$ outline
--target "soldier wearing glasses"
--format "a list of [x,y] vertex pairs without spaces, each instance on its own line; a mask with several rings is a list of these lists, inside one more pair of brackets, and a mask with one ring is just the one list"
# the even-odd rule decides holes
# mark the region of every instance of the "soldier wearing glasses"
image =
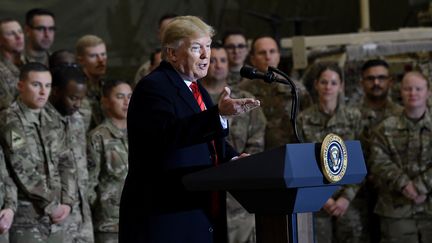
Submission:
[[230,30],[232,31],[227,31],[224,35],[222,40],[224,47],[227,52],[229,68],[228,84],[232,86],[238,84],[241,79],[240,72],[241,67],[243,66],[247,57],[248,52],[248,48],[245,34],[240,30]]
[[48,66],[49,54],[49,50],[52,45],[54,41],[56,27],[55,26],[55,17],[53,13],[48,10],[44,9],[36,9],[38,8],[29,10],[26,14],[26,18],[25,33],[27,38],[26,53],[26,58],[28,62],[38,62]]
[[[389,72],[389,66],[386,61],[379,59],[371,59],[364,63],[361,69],[361,75],[360,82],[365,94],[362,101],[358,106],[362,116],[361,120],[362,124],[362,131],[360,139],[368,168],[372,162],[370,161],[371,147],[371,131],[383,120],[391,116],[402,112],[402,107],[390,100],[389,91],[393,84],[393,80]],[[373,208],[376,202],[376,182],[370,174],[360,189],[357,194],[355,202],[357,203],[358,208],[362,210],[360,215],[363,220],[367,220],[364,225],[369,227],[363,231],[369,233],[371,242],[379,242],[379,218],[373,212]]]

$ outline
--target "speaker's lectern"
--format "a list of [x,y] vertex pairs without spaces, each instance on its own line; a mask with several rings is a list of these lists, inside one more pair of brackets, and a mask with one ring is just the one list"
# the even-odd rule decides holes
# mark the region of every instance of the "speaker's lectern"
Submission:
[[289,144],[215,167],[185,176],[183,180],[187,188],[191,190],[227,190],[251,213],[255,213],[256,220],[257,242],[262,243],[313,242],[313,228],[311,212],[318,211],[338,187],[345,184],[353,184],[360,183],[367,173],[360,144],[358,141],[345,141],[348,161],[345,173],[342,179],[336,183],[330,183],[323,175],[320,162],[320,144],[309,143]]

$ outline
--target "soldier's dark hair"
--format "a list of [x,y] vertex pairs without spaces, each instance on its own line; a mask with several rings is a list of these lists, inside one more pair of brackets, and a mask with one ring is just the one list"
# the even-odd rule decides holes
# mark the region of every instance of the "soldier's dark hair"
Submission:
[[116,87],[121,84],[125,84],[130,85],[127,81],[120,79],[107,79],[103,81],[102,89],[102,93],[103,97],[109,97],[110,94],[113,88],[114,89]]
[[32,26],[32,22],[34,17],[37,16],[46,15],[51,16],[54,20],[55,18],[55,17],[54,13],[46,9],[38,8],[34,8],[27,11],[25,18],[26,24],[28,26]]
[[216,49],[220,49],[224,48],[224,47],[221,41],[220,40],[215,40],[217,41],[213,41],[211,44],[211,46],[212,50],[213,48]]
[[76,61],[71,63],[64,60],[64,55],[66,54],[71,55],[74,57],[75,57],[75,53],[73,51],[65,49],[59,49],[61,50],[57,50],[50,55],[49,58],[49,66],[51,70],[60,66],[73,66],[78,67],[78,65],[76,62]]
[[273,37],[266,35],[262,35],[264,36],[259,36],[253,39],[252,43],[251,44],[250,55],[254,55],[255,49],[255,43],[259,40],[265,38],[269,38],[274,40],[277,46],[279,52],[280,48],[279,44]]
[[52,87],[60,89],[64,89],[70,81],[74,81],[79,84],[85,84],[87,79],[86,75],[84,73],[80,68],[71,66],[59,66],[51,70],[52,78]]
[[36,62],[30,62],[21,67],[20,72],[19,79],[23,81],[25,81],[27,78],[29,73],[32,72],[49,72],[49,68],[44,65],[40,63]]
[[372,59],[367,61],[363,64],[363,65],[361,69],[362,74],[368,69],[372,67],[378,66],[382,66],[386,68],[387,69],[389,69],[389,65],[385,60],[379,59]]
[[317,66],[315,78],[316,80],[320,80],[319,79],[323,72],[324,72],[327,70],[333,71],[334,72],[338,74],[342,84],[344,81],[343,71],[342,70],[338,64],[334,62],[324,62],[322,63],[318,63]]
[[155,61],[155,58],[156,54],[161,53],[161,48],[156,48],[150,55],[150,64],[153,65],[154,65]]
[[222,44],[224,45],[226,44],[226,40],[229,36],[234,35],[238,35],[242,36],[247,41],[246,36],[243,30],[241,29],[230,29],[226,31],[225,31],[222,37]]
[[174,13],[167,13],[163,15],[159,18],[158,25],[160,27],[163,21],[167,19],[172,19],[176,17],[178,17],[178,15]]

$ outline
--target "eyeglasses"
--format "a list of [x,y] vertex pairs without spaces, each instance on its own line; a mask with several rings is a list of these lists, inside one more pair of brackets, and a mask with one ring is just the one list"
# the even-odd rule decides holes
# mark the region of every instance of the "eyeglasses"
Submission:
[[380,82],[382,82],[388,80],[390,77],[386,75],[379,75],[375,76],[372,75],[364,77],[363,76],[363,80],[370,82],[375,82],[373,81],[378,80]]
[[247,46],[246,44],[238,44],[236,45],[232,44],[228,44],[230,45],[225,45],[224,48],[228,50],[240,49],[244,49],[248,47]]
[[40,32],[52,32],[56,31],[56,27],[54,26],[29,26],[33,29]]

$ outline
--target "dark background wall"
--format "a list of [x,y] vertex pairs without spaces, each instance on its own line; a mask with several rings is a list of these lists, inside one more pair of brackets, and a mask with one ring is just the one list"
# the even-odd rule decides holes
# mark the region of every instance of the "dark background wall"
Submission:
[[[202,17],[217,29],[218,37],[227,29],[235,26],[243,28],[250,38],[265,34],[273,35],[275,31],[270,23],[276,23],[276,31],[280,37],[289,37],[297,33],[307,35],[316,35],[357,32],[359,28],[359,0],[333,0],[329,1],[315,0],[284,0],[146,0],[75,0],[71,1],[59,0],[0,0],[0,17],[16,17],[23,25],[25,12],[30,8],[41,7],[52,10],[56,15],[56,21],[58,29],[54,46],[52,50],[63,48],[73,49],[77,39],[84,34],[95,34],[103,38],[108,46],[110,72],[123,75],[127,78],[132,78],[135,70],[139,64],[148,59],[148,55],[158,44],[156,36],[158,19],[165,13],[169,12],[181,15],[197,15]],[[417,26],[416,14],[419,9],[427,9],[428,0],[370,0],[371,26],[373,30],[393,30],[406,26]]]

